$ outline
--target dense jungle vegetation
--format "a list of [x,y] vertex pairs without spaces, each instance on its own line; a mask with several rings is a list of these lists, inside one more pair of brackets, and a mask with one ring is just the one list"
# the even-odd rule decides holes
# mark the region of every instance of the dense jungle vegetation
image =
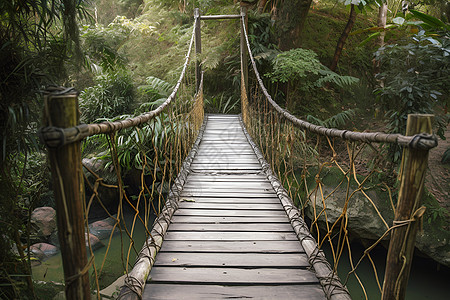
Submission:
[[[84,123],[144,112],[166,98],[176,82],[193,26],[193,9],[198,6],[203,14],[237,14],[240,4],[238,0],[0,0],[0,133],[1,137],[0,204],[0,299],[38,298],[44,288],[31,281],[31,256],[26,249],[33,239],[30,221],[31,212],[37,207],[54,205],[45,148],[38,139],[37,132],[42,123],[43,91],[49,85],[74,86],[80,93],[80,109]],[[400,0],[385,1],[381,0],[250,0],[242,3],[249,8],[249,35],[259,70],[264,74],[264,80],[275,100],[298,116],[320,125],[363,131],[367,129],[404,133],[408,113],[434,113],[436,117],[436,133],[444,141],[449,122],[450,2],[443,0],[411,0],[406,7]],[[206,112],[214,113],[240,113],[240,99],[239,23],[235,21],[211,21],[202,25],[202,54],[200,58],[205,75]],[[442,201],[437,201],[431,194],[427,222],[449,229],[448,200],[450,149],[443,149],[439,155],[441,166],[448,176],[437,188]],[[387,154],[392,162],[399,163],[400,149],[389,149]],[[122,163],[124,168],[130,167],[133,161],[124,159]]]

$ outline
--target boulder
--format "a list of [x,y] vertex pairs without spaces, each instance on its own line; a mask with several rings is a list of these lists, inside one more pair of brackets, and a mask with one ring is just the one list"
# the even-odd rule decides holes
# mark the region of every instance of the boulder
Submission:
[[109,238],[112,231],[118,232],[118,228],[117,227],[114,229],[114,225],[117,221],[113,218],[110,217],[103,220],[97,221],[89,225],[89,229],[90,233],[95,235],[96,236],[100,239],[105,239]]
[[58,252],[58,248],[53,245],[45,243],[38,243],[30,246],[30,250],[33,255],[41,260],[44,260],[48,258],[57,254]]
[[89,234],[89,241],[88,240],[88,235],[87,233],[85,234],[86,238],[86,247],[89,248],[89,242],[91,246],[93,251],[94,251],[100,248],[104,247],[104,245],[100,240],[99,238],[92,234]]
[[[369,246],[379,239],[385,232],[387,228],[370,202],[360,191],[357,191],[349,201],[347,212],[348,224],[347,228],[351,239],[355,239],[366,247]],[[423,231],[418,233],[416,241],[416,249],[420,251],[415,253],[428,258],[450,268],[450,233],[440,231],[432,225],[426,225]],[[345,204],[346,194],[345,188],[339,188],[325,200],[327,218],[329,225],[333,224],[341,214]],[[391,207],[389,198],[372,190],[365,190],[366,193],[374,203],[389,226],[393,224],[394,213]],[[314,203],[313,194],[305,211],[306,216],[313,220],[314,218],[314,212],[312,203]],[[326,230],[325,214],[323,212],[318,220],[319,227],[323,230]],[[322,200],[318,197],[316,200],[316,205],[315,209],[317,214],[322,211],[323,207]],[[333,191],[332,187],[324,186],[322,191],[325,197]],[[387,249],[390,236],[387,234],[382,243]]]
[[32,213],[31,218],[31,222],[36,230],[38,235],[48,237],[55,231],[56,227],[56,211],[51,207],[40,207],[35,209]]
[[[87,180],[90,184],[85,184],[86,201],[89,201],[93,193],[93,192],[90,186],[94,186],[98,178],[89,171],[91,171],[101,178],[103,183],[110,185],[117,185],[117,179],[115,171],[113,167],[106,168],[106,162],[100,159],[92,158],[84,158],[82,161],[84,167],[84,171]],[[119,200],[119,192],[117,188],[101,186],[100,184],[97,189],[98,194],[104,206],[109,207],[117,207]],[[97,218],[105,215],[105,211],[96,198],[93,199],[89,213],[89,218]]]
[[[387,228],[379,217],[375,209],[369,200],[364,196],[362,192],[356,192],[349,201],[347,212],[348,222],[348,229],[352,237],[362,241],[366,240],[371,241],[376,240],[384,234]],[[327,220],[329,224],[333,224],[340,216],[343,208],[345,204],[346,194],[345,188],[339,188],[325,200]],[[386,201],[381,200],[375,191],[366,191],[366,193],[375,204],[379,210],[381,210],[387,224],[392,224],[393,218],[393,212],[391,207],[386,205]],[[317,215],[323,209],[323,205],[321,199],[317,198],[316,203],[316,211]],[[325,216],[323,212],[319,218],[319,225],[322,229],[326,229]],[[313,205],[309,205],[306,210],[307,215],[310,219],[314,219]],[[333,187],[325,187],[323,189],[324,197],[333,191]],[[313,194],[310,200],[314,204]]]

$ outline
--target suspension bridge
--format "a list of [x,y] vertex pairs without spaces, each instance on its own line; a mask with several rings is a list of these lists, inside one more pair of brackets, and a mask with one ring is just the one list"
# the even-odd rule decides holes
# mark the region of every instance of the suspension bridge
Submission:
[[[127,252],[125,283],[120,292],[119,299],[213,299],[244,298],[267,299],[350,299],[349,293],[337,275],[336,269],[343,250],[350,247],[347,228],[349,206],[356,195],[372,206],[385,226],[383,235],[353,266],[353,274],[363,258],[371,260],[369,251],[390,233],[391,239],[384,282],[380,282],[375,268],[376,279],[384,300],[404,296],[407,278],[404,270],[409,270],[417,225],[423,213],[420,203],[428,150],[435,146],[437,140],[431,135],[430,116],[413,116],[408,124],[407,135],[348,131],[322,127],[299,119],[280,107],[269,95],[257,70],[247,35],[247,15],[244,7],[239,15],[219,16],[202,16],[196,8],[194,27],[182,73],[172,93],[164,103],[153,111],[125,120],[79,125],[75,92],[69,89],[52,89],[46,96],[47,125],[41,130],[41,137],[48,146],[57,202],[59,234],[68,299],[86,299],[90,296],[89,271],[93,266],[96,282],[101,269],[87,256],[84,245],[85,223],[92,201],[100,201],[98,189],[103,183],[100,177],[90,188],[92,196],[85,202],[80,145],[87,137],[107,135],[113,165],[117,173],[120,202],[116,226],[122,226],[123,205],[128,205],[136,211],[131,229],[123,229],[132,241],[136,221],[145,224],[147,240],[139,252],[132,242]],[[192,58],[195,44],[195,56],[201,53],[201,20],[238,19],[241,25],[241,115],[204,115],[203,100],[203,75],[199,61]],[[392,143],[406,148],[397,208],[392,204],[393,226],[381,212],[365,186],[382,167],[376,165],[381,161],[380,143]],[[118,134],[136,129],[136,139],[143,139],[143,132],[149,132],[150,139],[144,141],[154,153],[149,157],[143,149],[138,155],[141,166],[141,191],[136,201],[132,202],[121,179]],[[339,192],[344,189],[341,215],[333,219],[327,214],[326,200]],[[334,187],[326,189],[323,180],[329,170],[336,170],[342,176]],[[326,243],[332,246],[332,257],[328,262],[320,248]],[[313,212],[312,224],[306,225],[303,212],[308,208]],[[130,268],[129,256],[133,251],[138,254],[135,264]],[[157,216],[155,223],[148,223],[152,210]],[[168,193],[163,192],[164,185],[171,187]],[[319,221],[325,221],[325,228],[319,228]],[[188,70],[193,70],[194,76],[189,77]]]

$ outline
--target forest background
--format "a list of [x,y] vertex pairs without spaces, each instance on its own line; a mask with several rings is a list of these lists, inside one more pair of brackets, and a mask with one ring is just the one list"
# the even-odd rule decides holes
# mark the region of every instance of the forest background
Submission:
[[[1,159],[0,232],[0,282],[4,295],[20,295],[24,297],[34,297],[30,258],[26,250],[32,238],[30,220],[31,212],[37,207],[54,205],[48,165],[43,145],[38,141],[37,131],[41,124],[43,105],[42,91],[49,85],[75,86],[80,93],[80,103],[83,123],[142,112],[166,98],[178,76],[193,22],[193,9],[198,6],[203,14],[236,14],[239,10],[240,1],[226,0],[58,0],[18,1],[0,0],[0,109]],[[429,172],[426,222],[449,231],[449,170],[448,129],[450,33],[449,28],[450,4],[444,0],[429,0],[413,2],[393,1],[385,2],[367,1],[255,0],[244,2],[249,9],[249,36],[258,65],[275,100],[298,116],[321,125],[362,131],[368,129],[404,133],[407,113],[436,113],[436,132],[441,139],[439,148],[429,157],[433,172]],[[205,72],[206,111],[216,113],[240,113],[239,91],[239,23],[211,21],[203,26],[201,63]],[[400,149],[390,149],[388,154],[392,162],[397,163],[400,156]],[[132,161],[123,161],[124,167],[129,167]]]

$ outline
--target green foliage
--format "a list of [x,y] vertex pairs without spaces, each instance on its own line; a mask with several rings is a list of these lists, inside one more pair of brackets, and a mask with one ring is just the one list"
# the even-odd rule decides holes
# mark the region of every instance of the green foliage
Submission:
[[[413,113],[432,113],[437,109],[448,105],[450,71],[449,67],[450,61],[450,39],[447,35],[437,39],[426,36],[425,31],[421,31],[411,39],[406,40],[407,44],[394,44],[379,49],[376,53],[376,59],[381,62],[382,71],[377,77],[384,82],[384,87],[374,90],[381,102],[383,108],[387,111],[386,116],[389,121],[387,127],[390,132],[405,133],[407,115]],[[390,149],[395,162],[400,158],[399,149]],[[437,131],[445,140],[442,127]],[[441,122],[441,127],[446,124]]]
[[315,52],[307,49],[298,48],[279,53],[273,63],[273,72],[266,74],[267,77],[271,78],[271,82],[280,82],[285,83],[289,81],[304,79],[309,75],[318,75],[320,70],[324,67],[319,61]]
[[240,99],[232,96],[225,96],[225,94],[221,94],[221,95],[208,98],[205,98],[205,111],[208,113],[216,113],[227,114],[236,113],[239,111],[240,107]]
[[444,164],[450,164],[450,148],[448,148],[444,153],[441,159],[441,162]]
[[117,16],[107,27],[99,24],[83,27],[81,33],[82,44],[85,51],[84,56],[84,60],[86,67],[95,73],[103,71],[112,71],[119,67],[124,68],[126,61],[124,55],[120,53],[121,49],[125,42],[129,40],[131,36],[138,33],[148,35],[153,33],[155,27],[146,22],[142,22],[128,19],[123,16]]
[[331,83],[341,88],[344,88],[358,83],[359,79],[355,77],[352,76],[340,75],[328,69],[322,69],[324,70],[319,70],[319,74],[323,76],[319,78],[316,82],[316,86],[318,87],[322,87],[326,84]]
[[360,80],[351,76],[342,76],[330,70],[319,62],[316,52],[307,49],[297,48],[278,54],[273,64],[273,71],[265,75],[270,78],[272,82],[279,82],[283,83],[290,82],[297,82],[301,91],[307,91],[317,87],[322,87],[326,84],[331,83],[335,84],[340,87],[344,87],[358,82]]
[[[138,91],[143,94],[150,103],[151,107],[159,106],[163,102],[167,99],[173,90],[174,86],[168,82],[153,76],[149,76],[146,80],[147,85],[142,85],[138,87]],[[147,103],[143,105],[148,105]]]
[[82,91],[79,96],[83,122],[90,123],[99,118],[111,118],[119,115],[123,115],[132,112],[134,108],[134,89],[132,80],[130,74],[124,70],[119,70],[114,72],[108,72],[97,76],[95,80],[97,84]]
[[331,117],[324,120],[320,120],[320,119],[311,115],[307,115],[307,121],[314,124],[329,128],[337,128],[341,129],[344,126],[356,115],[357,111],[357,109],[348,109],[350,110],[343,111]]

